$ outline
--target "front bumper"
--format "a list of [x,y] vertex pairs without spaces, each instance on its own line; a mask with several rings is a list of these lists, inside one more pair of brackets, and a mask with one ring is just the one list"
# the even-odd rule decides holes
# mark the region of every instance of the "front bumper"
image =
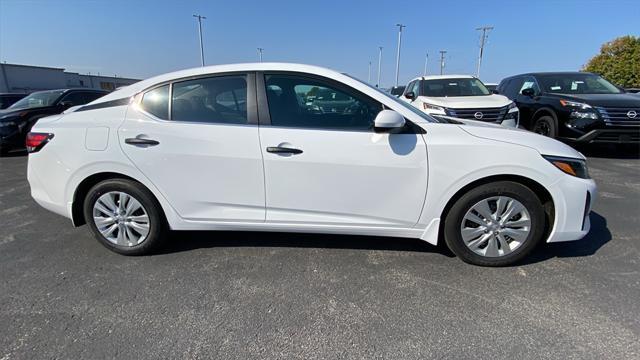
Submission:
[[586,236],[590,229],[590,225],[589,215],[593,206],[594,201],[597,196],[597,187],[595,181],[591,179],[581,179],[567,175],[563,175],[559,181],[549,188],[551,194],[554,202],[555,213],[553,226],[547,242],[557,242],[578,240]]
[[568,140],[578,143],[606,143],[629,144],[640,144],[640,127],[635,129],[595,129],[590,131],[585,134],[575,138],[567,137]]

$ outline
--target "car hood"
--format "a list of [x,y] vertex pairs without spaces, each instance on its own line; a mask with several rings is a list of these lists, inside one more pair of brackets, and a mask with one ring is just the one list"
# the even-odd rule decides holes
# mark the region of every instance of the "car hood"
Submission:
[[491,94],[492,95],[476,96],[444,97],[436,97],[420,96],[419,99],[425,102],[435,105],[450,108],[462,109],[467,108],[494,108],[506,106],[512,101],[503,95]]
[[473,136],[481,138],[530,147],[536,150],[543,155],[550,155],[563,157],[585,159],[584,155],[567,145],[554,139],[521,129],[506,127],[499,125],[476,121],[463,119],[456,119],[463,124],[457,125],[463,130]]
[[550,97],[561,99],[573,100],[574,101],[586,103],[592,106],[617,107],[640,107],[640,97],[628,93],[614,94],[557,94],[546,94]]

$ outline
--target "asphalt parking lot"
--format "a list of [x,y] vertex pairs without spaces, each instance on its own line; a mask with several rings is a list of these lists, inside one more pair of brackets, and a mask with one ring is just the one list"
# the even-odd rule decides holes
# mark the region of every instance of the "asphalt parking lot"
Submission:
[[0,160],[0,359],[69,358],[152,358],[291,359],[367,358],[411,359],[448,358],[625,359],[640,358],[640,158],[637,152],[606,147],[588,150],[590,170],[601,192],[591,216],[592,230],[584,241],[543,245],[526,263],[506,268],[483,268],[464,264],[444,250],[419,241],[388,238],[301,234],[221,232],[175,233],[165,253],[144,257],[124,257],[104,249],[84,227],[74,229],[68,220],[43,210],[31,199],[26,178],[26,156],[20,152]]

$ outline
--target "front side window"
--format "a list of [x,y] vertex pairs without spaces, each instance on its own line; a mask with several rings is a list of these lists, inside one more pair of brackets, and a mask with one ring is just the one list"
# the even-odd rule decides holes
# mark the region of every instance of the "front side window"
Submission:
[[524,81],[518,93],[521,94],[523,90],[528,89],[533,89],[534,93],[535,94],[539,94],[540,90],[537,84],[537,83],[533,77],[527,77],[523,79],[525,80]]
[[230,75],[196,79],[173,83],[171,120],[175,121],[232,124],[247,124],[247,86],[246,75]]
[[169,85],[165,85],[156,88],[149,91],[144,94],[141,103],[141,107],[147,112],[161,119],[168,120],[169,94]]
[[288,127],[330,129],[355,130],[372,130],[375,117],[382,109],[382,105],[376,101],[351,89],[313,78],[290,75],[266,75],[266,82],[267,97],[272,125]]
[[430,97],[448,97],[471,96],[476,96],[491,95],[491,93],[480,80],[473,78],[455,78],[453,79],[434,79],[422,81],[423,87],[423,95]]
[[63,97],[60,101],[61,102],[66,102],[71,104],[71,106],[81,105],[87,103],[84,93],[80,92],[72,92]]

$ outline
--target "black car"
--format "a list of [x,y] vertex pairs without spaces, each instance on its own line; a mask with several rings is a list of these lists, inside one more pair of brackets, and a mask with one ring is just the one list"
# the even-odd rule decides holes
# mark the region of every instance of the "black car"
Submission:
[[24,147],[26,135],[38,119],[43,117],[60,113],[71,107],[85,104],[105,95],[109,92],[100,90],[78,89],[61,89],[59,90],[53,90],[34,92],[27,96],[16,102],[8,108],[0,111],[0,154],[4,154],[11,149]]
[[640,97],[626,93],[596,74],[580,72],[555,72],[553,73],[529,73],[506,78],[500,82],[497,91],[515,101],[520,111],[520,124],[530,130],[550,137],[566,139],[580,143],[640,143]]
[[27,94],[5,93],[0,93],[0,110],[5,109],[26,96],[27,96]]

